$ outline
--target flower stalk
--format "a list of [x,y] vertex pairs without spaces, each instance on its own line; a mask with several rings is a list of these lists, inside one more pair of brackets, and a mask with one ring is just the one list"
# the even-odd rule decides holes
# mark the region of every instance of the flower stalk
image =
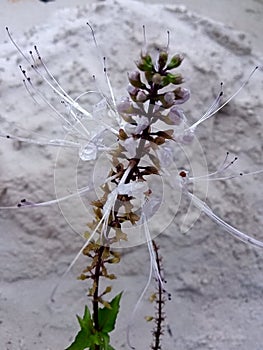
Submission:
[[[158,287],[157,288],[157,293],[151,298],[155,299],[156,307],[156,312],[154,320],[155,320],[155,328],[153,331],[153,339],[152,350],[160,350],[161,348],[161,337],[163,334],[163,323],[165,319],[164,307],[165,303],[165,292],[161,283],[157,280]],[[160,256],[159,253],[159,248],[155,242],[154,240],[152,241],[156,258],[156,262],[159,273],[162,278],[162,264],[161,266],[162,261]]]

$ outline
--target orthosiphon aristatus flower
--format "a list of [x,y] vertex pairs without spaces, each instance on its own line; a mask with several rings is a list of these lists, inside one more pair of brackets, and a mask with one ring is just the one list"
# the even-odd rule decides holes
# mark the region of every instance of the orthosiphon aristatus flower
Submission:
[[[263,247],[263,242],[256,239],[232,226],[217,216],[209,206],[191,191],[191,184],[200,181],[218,181],[230,179],[241,174],[231,174],[227,172],[233,163],[227,156],[221,165],[215,172],[192,178],[187,170],[181,170],[176,174],[169,171],[174,162],[173,153],[174,144],[182,146],[192,143],[199,125],[212,117],[233,99],[246,85],[258,67],[253,70],[237,91],[224,101],[222,85],[216,98],[206,112],[194,123],[189,125],[186,115],[181,107],[190,97],[190,90],[180,86],[183,82],[183,76],[176,72],[183,60],[183,56],[175,55],[169,58],[169,47],[160,50],[156,58],[143,47],[139,60],[136,63],[138,69],[128,74],[129,85],[127,90],[129,95],[121,100],[115,99],[104,61],[103,66],[109,91],[93,90],[82,93],[76,98],[72,98],[63,88],[49,70],[36,47],[27,56],[21,49],[7,30],[10,39],[31,69],[63,103],[64,112],[59,111],[34,83],[27,70],[20,66],[24,79],[24,86],[37,103],[44,102],[52,111],[65,132],[65,139],[33,139],[2,132],[0,136],[32,144],[75,149],[81,162],[100,160],[100,154],[106,153],[111,165],[100,186],[100,196],[91,202],[94,214],[94,220],[88,223],[89,230],[84,235],[85,241],[79,252],[69,266],[66,273],[70,270],[84,250],[88,248],[92,242],[105,247],[120,247],[131,239],[138,243],[147,242],[150,259],[150,269],[148,281],[134,309],[135,313],[154,274],[156,280],[165,288],[156,263],[149,222],[158,211],[161,201],[148,179],[155,177],[169,177],[175,191],[179,192],[226,231],[242,241],[253,246]],[[15,206],[0,208],[8,210],[20,208],[19,210],[55,204],[76,196],[85,196],[93,189],[86,186],[64,197],[45,202],[37,203],[23,199]],[[96,95],[100,100],[90,112],[81,105],[80,98],[86,95]],[[243,174],[243,176],[262,173],[261,170]],[[131,238],[135,234],[143,235],[143,239]],[[112,137],[109,142],[109,133]]]

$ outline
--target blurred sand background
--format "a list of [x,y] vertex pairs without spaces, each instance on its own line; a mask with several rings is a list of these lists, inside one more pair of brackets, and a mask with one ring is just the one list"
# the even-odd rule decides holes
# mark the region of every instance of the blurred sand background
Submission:
[[[132,70],[141,46],[141,25],[146,23],[148,41],[157,46],[166,41],[167,26],[171,32],[171,49],[186,54],[182,70],[186,77],[186,86],[191,88],[192,97],[185,110],[191,121],[197,120],[215,98],[220,82],[224,81],[226,97],[237,89],[255,66],[262,63],[263,2],[258,0],[227,0],[218,2],[214,0],[168,1],[84,1],[58,0],[46,4],[36,0],[1,1],[0,14],[0,104],[1,132],[24,133],[25,136],[46,135],[52,138],[60,135],[55,121],[51,118],[46,106],[35,106],[21,84],[21,75],[17,66],[23,61],[6,36],[5,27],[7,25],[22,48],[27,51],[37,42],[49,67],[65,88],[74,96],[87,89],[94,71],[99,74],[94,47],[85,23],[88,19],[94,26],[97,39],[103,52],[109,59],[109,69],[115,93],[125,96],[126,72]],[[190,223],[198,219],[194,226],[185,234],[181,233],[180,219],[186,207],[184,203],[178,210],[174,223],[164,228],[164,222],[157,222],[153,228],[156,233],[163,231],[157,239],[164,256],[164,265],[172,300],[167,306],[167,320],[173,336],[164,335],[164,350],[262,350],[263,308],[263,251],[250,248],[231,237],[208,218],[194,211],[189,217]],[[77,211],[79,203],[74,201],[67,205],[27,211],[0,211],[0,348],[6,350],[60,350],[68,346],[78,328],[75,314],[82,314],[87,299],[85,295],[88,286],[75,279],[85,264],[81,259],[59,287],[55,303],[50,303],[50,292],[84,242],[76,233],[85,230],[86,217],[82,207]],[[94,166],[79,163],[74,152],[62,152],[57,158],[57,150],[0,139],[0,206],[12,205],[25,196],[37,201],[51,199],[58,195],[66,195],[72,187],[77,172],[79,183],[87,181]],[[248,171],[262,169],[263,103],[263,73],[259,72],[237,98],[215,117],[199,128],[197,136],[204,149],[197,155],[191,150],[191,164],[198,171],[206,170],[201,161],[204,154],[211,172],[217,167],[227,151],[240,158],[233,170]],[[243,231],[263,240],[262,227],[263,222],[262,175],[214,183],[209,187],[208,204],[223,218]],[[135,303],[146,282],[149,260],[146,246],[124,249],[122,265],[116,267],[120,276],[115,285],[115,292],[125,289],[117,332],[113,336],[113,346],[117,349],[128,349],[125,338],[126,327]],[[137,350],[149,348],[151,325],[144,321],[144,316],[152,313],[152,306],[145,298],[132,328],[132,338]],[[166,198],[169,209],[163,221],[170,221],[175,198],[171,190],[171,197]],[[51,93],[36,78],[36,84],[55,101]]]
[[[254,48],[263,51],[262,30],[262,20],[263,16],[262,11],[263,4],[262,0],[227,0],[223,1],[209,0],[187,0],[183,1],[171,0],[139,0],[142,2],[150,4],[171,4],[178,5],[182,4],[190,10],[202,15],[223,23],[250,34]],[[65,7],[70,8],[80,5],[96,2],[92,0],[58,0],[47,3],[43,3],[37,0],[2,0],[1,4],[0,21],[4,26],[7,25],[11,28],[24,31],[33,25],[40,24],[47,21],[54,11]],[[6,37],[2,27],[1,29],[1,41]]]

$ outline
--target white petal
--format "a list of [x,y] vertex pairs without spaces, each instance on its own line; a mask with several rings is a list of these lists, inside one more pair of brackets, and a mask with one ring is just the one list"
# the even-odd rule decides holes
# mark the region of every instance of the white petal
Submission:
[[136,155],[136,150],[138,145],[137,144],[137,140],[136,140],[132,137],[130,137],[126,139],[123,143],[123,145],[128,152],[130,157],[130,158],[134,158]]
[[137,198],[143,197],[144,199],[144,191],[145,193],[148,189],[148,186],[146,182],[130,182],[132,183],[125,184],[123,183],[118,185],[118,193],[121,194],[131,196],[133,196]]
[[90,142],[91,143],[86,144],[84,147],[80,148],[79,153],[79,157],[84,161],[95,160],[97,157],[97,153],[98,149],[96,145],[95,144]]

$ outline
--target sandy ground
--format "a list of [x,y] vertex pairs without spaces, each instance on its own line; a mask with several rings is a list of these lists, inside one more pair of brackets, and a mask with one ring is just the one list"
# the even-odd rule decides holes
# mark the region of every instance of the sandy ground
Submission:
[[[250,38],[253,46],[257,51],[262,51],[263,47],[261,35],[262,30],[263,4],[262,0],[233,0],[229,1],[203,0],[187,0],[183,1],[173,0],[140,0],[140,2],[144,2],[148,4],[171,4],[178,5],[182,4],[190,10],[195,12],[201,15],[221,22],[240,30],[250,34]],[[57,0],[53,2],[43,3],[37,0],[2,0],[0,16],[0,22],[22,32],[34,25],[40,24],[48,20],[54,11],[65,7],[70,8],[80,5],[94,3],[97,1],[91,0]],[[1,39],[6,37],[5,33],[1,27],[0,32]],[[102,1],[97,0],[98,3]]]
[[[138,56],[142,42],[141,25],[146,24],[147,39],[153,48],[166,42],[166,29],[171,31],[171,50],[186,55],[182,71],[186,78],[185,85],[191,89],[192,99],[184,107],[190,121],[195,121],[205,112],[216,96],[220,82],[224,81],[225,96],[230,96],[241,84],[255,66],[262,63],[263,48],[259,33],[263,30],[263,5],[261,1],[186,1],[182,7],[176,0],[153,5],[132,1],[99,1],[95,2],[62,0],[46,4],[31,0],[12,2],[3,0],[0,15],[1,24],[0,85],[1,109],[0,113],[1,133],[14,133],[27,137],[47,137],[51,139],[61,136],[62,130],[45,104],[35,105],[23,87],[17,66],[23,60],[7,38],[3,26],[8,25],[17,41],[26,52],[37,43],[50,69],[67,91],[75,97],[92,86],[91,76],[95,73],[102,88],[107,88],[100,77],[101,70],[91,37],[85,25],[87,19],[93,24],[102,54],[108,57],[109,70],[115,94],[119,98],[125,94],[126,72],[134,68],[134,61]],[[185,213],[188,208],[184,202],[177,208],[177,198],[168,184],[165,199],[166,206],[161,219],[153,222],[152,232],[159,235],[157,239],[163,253],[165,270],[172,301],[167,304],[167,320],[173,336],[164,335],[164,349],[189,350],[262,350],[263,302],[263,251],[251,248],[229,236],[223,229],[192,208],[185,221]],[[74,314],[82,314],[86,298],[87,285],[75,280],[85,263],[81,258],[71,272],[62,282],[58,290],[55,303],[49,302],[52,289],[84,242],[79,236],[85,229],[87,213],[83,203],[76,199],[62,205],[30,210],[1,210],[0,258],[1,268],[0,307],[0,348],[7,350],[58,350],[67,347],[78,327]],[[210,172],[217,168],[227,151],[239,157],[233,168],[236,172],[262,170],[262,148],[263,74],[259,71],[238,96],[216,116],[200,127],[195,145],[184,150],[189,157],[187,162],[176,149],[177,166],[188,166],[199,175],[206,170],[206,161]],[[26,144],[2,138],[0,142],[0,207],[12,205],[25,196],[37,202],[65,195],[76,188],[76,179],[79,185],[89,183],[92,173],[95,177],[101,175],[97,163],[80,162],[75,151],[59,152],[53,148]],[[210,183],[207,202],[226,221],[263,241],[262,228],[263,220],[262,175]],[[148,270],[147,248],[143,245],[124,249],[122,263],[116,267],[119,278],[114,286],[115,291],[125,290],[117,332],[112,336],[115,349],[127,349],[125,333],[135,303],[146,282]],[[144,316],[152,313],[152,307],[145,297],[132,327],[132,339],[137,350],[149,348],[151,325],[144,322]],[[34,77],[35,84],[63,112],[61,104],[39,78]],[[202,195],[203,188],[197,188],[196,193]]]

